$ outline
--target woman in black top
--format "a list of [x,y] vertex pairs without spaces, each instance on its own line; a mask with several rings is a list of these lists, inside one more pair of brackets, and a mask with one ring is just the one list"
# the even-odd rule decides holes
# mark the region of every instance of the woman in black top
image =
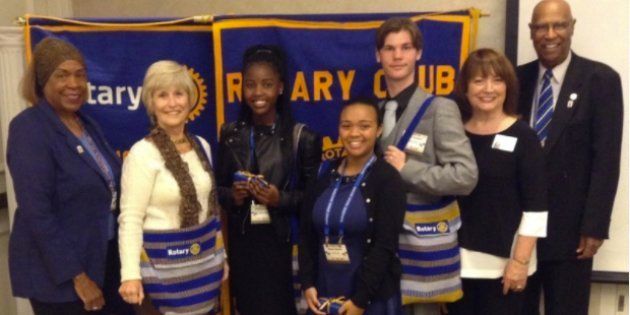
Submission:
[[[376,314],[380,315],[397,314],[400,308],[400,262],[397,256],[398,236],[403,220],[405,209],[405,194],[402,180],[397,170],[380,158],[376,158],[374,151],[376,140],[382,131],[377,105],[369,101],[351,102],[344,106],[340,115],[339,134],[347,156],[339,160],[324,163],[320,170],[320,178],[305,198],[301,219],[299,257],[301,282],[310,311],[315,314],[323,314],[319,298],[331,299],[343,296],[347,298],[339,310],[339,314]],[[342,255],[330,255],[330,250],[342,250]]]
[[[272,46],[253,46],[245,51],[243,63],[243,100],[247,106],[242,106],[238,121],[224,125],[221,131],[217,176],[221,202],[227,213],[228,229],[227,243],[232,291],[238,311],[243,315],[258,314],[280,315],[296,313],[292,280],[291,255],[291,217],[297,214],[302,198],[302,192],[309,181],[315,177],[321,157],[321,138],[293,120],[282,93],[284,80],[284,63],[280,49]],[[263,176],[263,180],[244,180],[236,174],[240,170]]]
[[518,120],[515,114],[517,106],[517,80],[512,66],[504,56],[490,49],[480,49],[471,53],[460,73],[456,86],[456,90],[466,131],[470,139],[479,170],[479,180],[477,186],[469,196],[460,198],[462,226],[458,233],[461,250],[462,275],[464,296],[462,300],[449,305],[449,314],[520,314],[527,277],[535,271],[536,266],[534,250],[537,238],[546,236],[547,219],[546,188],[544,177],[544,157],[537,135],[525,122]]

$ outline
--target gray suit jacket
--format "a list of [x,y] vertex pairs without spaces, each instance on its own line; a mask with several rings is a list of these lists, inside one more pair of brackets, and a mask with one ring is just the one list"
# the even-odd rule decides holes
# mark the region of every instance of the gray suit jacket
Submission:
[[[478,179],[478,170],[469,140],[465,134],[459,110],[456,104],[451,100],[441,97],[436,97],[415,129],[414,133],[419,133],[428,137],[423,153],[419,154],[405,150],[407,155],[406,163],[400,173],[406,185],[407,197],[407,202],[414,204],[425,204],[437,202],[442,196],[453,195],[468,195],[474,188]],[[380,139],[380,145],[385,151],[389,145],[396,145],[426,98],[431,96],[418,88],[414,93],[397,123],[388,137]]]

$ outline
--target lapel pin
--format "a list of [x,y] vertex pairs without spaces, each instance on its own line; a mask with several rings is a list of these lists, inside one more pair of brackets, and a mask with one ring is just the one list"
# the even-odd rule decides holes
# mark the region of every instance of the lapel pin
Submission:
[[574,104],[574,101],[577,100],[578,96],[577,93],[571,93],[569,97],[569,100],[567,104],[567,108],[572,108]]
[[77,148],[77,152],[80,154],[83,154],[84,153],[84,149],[83,148],[81,145],[77,145],[76,150]]

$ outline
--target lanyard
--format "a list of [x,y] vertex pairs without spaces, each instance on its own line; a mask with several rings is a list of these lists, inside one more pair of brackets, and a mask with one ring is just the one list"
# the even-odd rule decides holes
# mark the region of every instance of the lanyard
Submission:
[[[353,197],[366,174],[369,167],[375,162],[376,158],[373,154],[361,171],[355,182],[349,195],[342,208],[339,226],[339,241],[341,244],[344,234],[344,224],[345,216],[349,207],[349,205]],[[341,178],[337,178],[336,181],[335,186],[332,192],[326,208],[325,217],[325,223],[324,230],[325,242],[329,244],[330,226],[330,215],[332,207],[341,183]],[[346,160],[344,160],[341,170],[345,169]]]
[[426,98],[408,126],[407,126],[406,130],[400,139],[397,145],[398,149],[405,151],[404,150],[409,140],[414,132],[420,121],[426,112],[435,96],[430,96]]
[[255,160],[255,146],[254,131],[254,127],[252,126],[250,130],[249,145],[250,143],[250,157],[249,155],[250,161],[250,168],[252,171],[254,166]]
[[110,165],[106,160],[104,155],[100,152],[96,144],[90,136],[85,132],[82,136],[78,137],[80,141],[87,150],[94,161],[102,172],[108,183],[108,187],[113,194],[115,194],[115,184],[113,171]]

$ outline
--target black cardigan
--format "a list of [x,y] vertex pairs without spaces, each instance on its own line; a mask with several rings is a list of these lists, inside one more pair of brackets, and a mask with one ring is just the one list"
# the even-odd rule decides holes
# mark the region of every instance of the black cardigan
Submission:
[[[368,220],[368,229],[365,240],[365,248],[363,261],[358,270],[356,291],[350,298],[354,304],[364,309],[375,299],[384,300],[399,292],[400,286],[401,264],[397,255],[399,234],[402,226],[405,212],[406,200],[403,183],[398,171],[379,158],[373,165],[360,187],[365,203]],[[336,174],[340,160],[329,163],[329,167],[320,177],[314,186],[309,188],[304,200],[301,215],[299,254],[300,277],[303,290],[315,286],[317,276],[319,247],[321,242],[317,233],[314,229],[312,219],[312,212],[316,200],[331,183]]]

